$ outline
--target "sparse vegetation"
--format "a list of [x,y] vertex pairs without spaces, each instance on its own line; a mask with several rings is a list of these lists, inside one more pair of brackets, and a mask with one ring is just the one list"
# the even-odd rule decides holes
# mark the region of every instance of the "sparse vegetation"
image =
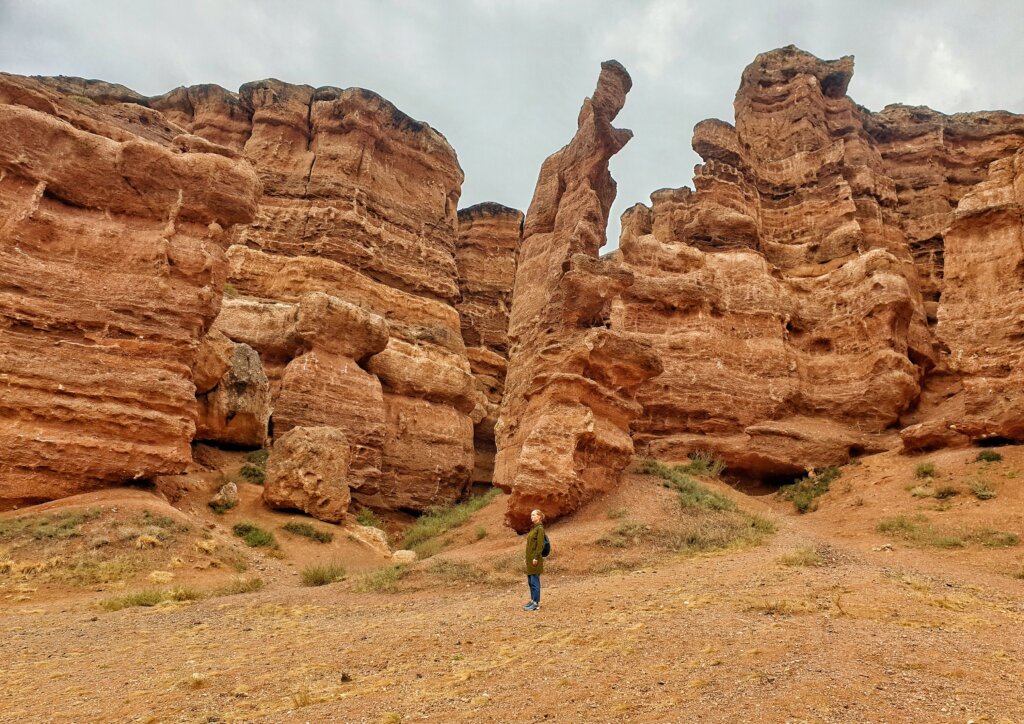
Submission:
[[223,289],[223,294],[225,298],[232,299],[236,298],[240,295],[236,287],[230,283],[225,283]]
[[308,523],[302,522],[291,521],[282,526],[282,529],[290,533],[308,538],[317,542],[326,544],[332,541],[335,535],[332,532],[319,529]]
[[[493,489],[484,494],[471,498],[461,503],[452,506],[433,509],[419,518],[416,522],[405,531],[402,538],[402,547],[416,551],[419,558],[426,558],[438,551],[433,549],[439,536],[448,531],[465,523],[473,514],[486,506],[496,498],[499,493],[498,489]],[[427,545],[434,541],[433,545]]]
[[915,468],[915,477],[919,479],[933,478],[937,476],[937,470],[935,464],[932,462],[919,463]]
[[399,591],[399,583],[409,572],[407,567],[403,565],[395,565],[364,575],[356,586],[356,590],[363,592],[370,592],[393,593]]
[[277,548],[277,543],[276,539],[272,533],[261,528],[255,524],[250,522],[244,521],[234,525],[232,530],[235,535],[243,539],[246,544],[251,547],[260,547]]
[[996,491],[985,481],[981,479],[970,481],[969,488],[972,494],[979,500],[989,500],[996,497]]
[[151,589],[104,600],[98,605],[106,611],[116,611],[131,607],[150,607],[170,601],[193,601],[202,598],[202,594],[194,589],[186,587],[181,587],[176,589],[164,590]]
[[81,526],[85,523],[100,517],[101,511],[97,508],[90,508],[85,510],[64,511],[46,515],[18,517],[0,522],[0,540],[8,540],[22,536],[26,536],[36,540],[47,540],[52,539],[63,540],[82,535]]
[[269,451],[265,450],[259,450],[248,453],[245,458],[246,461],[239,471],[239,475],[247,481],[254,484],[263,485],[265,481],[266,463],[269,456]]
[[795,509],[801,514],[817,510],[817,498],[828,492],[831,484],[841,476],[841,470],[837,467],[831,466],[822,469],[789,485],[782,486],[777,494],[783,499],[793,502]]
[[430,574],[450,583],[484,584],[493,582],[492,578],[488,572],[472,564],[453,561],[434,561],[427,570]]
[[977,453],[975,460],[977,462],[983,462],[988,463],[995,462],[999,462],[1003,460],[1003,458],[1001,454],[993,450],[986,449]]
[[937,499],[942,500],[948,499],[957,496],[960,492],[960,490],[954,486],[950,485],[945,485],[936,489],[933,496]]
[[879,532],[897,536],[919,547],[930,547],[947,549],[964,547],[972,543],[988,547],[1011,547],[1019,544],[1019,536],[1013,533],[984,528],[966,532],[953,532],[940,529],[930,522],[926,516],[920,515],[911,518],[899,516],[881,519],[876,527]]
[[712,477],[718,477],[724,470],[726,466],[723,460],[710,451],[704,450],[698,450],[688,454],[691,462],[687,464],[675,465],[674,469],[682,473],[692,475]]
[[623,548],[638,545],[652,537],[652,527],[645,524],[627,521],[620,524],[611,532],[598,539],[597,543],[606,547]]
[[933,488],[926,486],[911,486],[910,491],[911,495],[916,498],[935,497],[935,491]]
[[474,532],[474,536],[477,541],[481,540],[486,537],[488,533],[487,529],[483,526],[477,526]]
[[668,467],[654,460],[647,460],[639,467],[639,472],[646,474],[657,475],[666,481],[665,486],[677,491],[681,505],[685,508],[703,508],[708,510],[731,511],[736,509],[735,502],[730,498],[720,493],[709,489],[695,480],[687,473],[682,470],[683,466]]
[[371,508],[361,508],[356,514],[356,520],[362,526],[379,528],[383,530],[384,526],[383,522],[377,516]]
[[807,546],[796,549],[782,556],[778,559],[778,563],[784,566],[799,567],[818,567],[824,565],[824,560],[815,548]]
[[325,564],[312,564],[307,566],[302,570],[301,575],[302,585],[312,587],[326,585],[344,580],[346,572],[342,565],[335,563],[329,563]]
[[246,578],[237,578],[230,583],[215,590],[213,595],[218,596],[223,596],[236,595],[254,592],[262,590],[265,584],[261,578],[255,576]]
[[626,516],[627,512],[626,508],[621,507],[608,510],[607,515],[608,519],[618,519],[622,518]]
[[208,506],[212,511],[218,515],[222,515],[238,505],[238,499],[217,499],[208,502]]

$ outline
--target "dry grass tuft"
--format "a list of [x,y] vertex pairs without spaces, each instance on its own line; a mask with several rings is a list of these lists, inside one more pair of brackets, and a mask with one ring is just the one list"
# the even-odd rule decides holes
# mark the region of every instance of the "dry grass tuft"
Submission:
[[776,561],[781,565],[795,567],[819,567],[825,564],[824,560],[815,548],[807,546],[796,549],[779,557]]

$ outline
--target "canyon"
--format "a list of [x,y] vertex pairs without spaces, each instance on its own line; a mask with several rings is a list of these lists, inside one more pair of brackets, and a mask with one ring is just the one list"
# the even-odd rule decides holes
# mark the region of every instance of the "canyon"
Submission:
[[1001,111],[949,114],[897,104],[872,113],[847,96],[854,59],[822,60],[791,46],[759,55],[741,75],[733,121],[706,120],[693,129],[693,146],[702,159],[690,187],[659,190],[623,214],[618,250],[600,256],[616,188],[607,164],[632,135],[612,125],[633,84],[625,67],[604,62],[593,94],[583,101],[574,138],[544,162],[526,213],[491,202],[458,209],[464,176],[455,151],[442,134],[369,90],[255,81],[232,92],[215,85],[192,86],[149,98],[109,82],[0,74],[0,448],[0,507],[12,508],[109,487],[213,471],[195,449],[270,450],[264,504],[339,522],[357,508],[416,514],[457,502],[475,485],[495,485],[509,493],[506,523],[522,532],[535,506],[556,519],[613,490],[636,456],[681,463],[702,450],[721,458],[733,479],[780,483],[872,453],[1024,441],[1024,117]]

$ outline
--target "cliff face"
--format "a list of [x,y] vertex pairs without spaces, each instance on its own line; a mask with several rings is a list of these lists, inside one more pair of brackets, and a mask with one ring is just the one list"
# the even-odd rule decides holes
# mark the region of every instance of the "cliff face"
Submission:
[[[645,414],[634,426],[636,441],[652,455],[674,460],[703,447],[723,456],[733,471],[763,477],[795,475],[812,468],[844,462],[853,454],[900,445],[895,431],[926,413],[929,381],[959,375],[950,359],[949,325],[933,325],[956,300],[939,301],[944,289],[954,291],[975,275],[963,265],[963,247],[979,245],[978,231],[962,232],[956,205],[985,174],[979,168],[1021,144],[1020,119],[1009,114],[979,113],[946,117],[931,111],[893,107],[872,115],[845,95],[853,68],[852,58],[824,62],[791,46],[761,55],[744,71],[735,102],[735,126],[711,119],[696,126],[692,145],[706,162],[695,171],[694,188],[656,191],[650,207],[636,206],[623,216],[621,261],[637,280],[614,305],[613,328],[635,333],[652,342],[666,365],[666,373],[642,386],[638,396]],[[949,276],[952,249],[957,248],[958,280],[942,280],[943,255]],[[961,242],[964,233],[975,234],[975,242]]]
[[238,296],[227,303],[216,327],[231,339],[253,346],[263,358],[271,381],[274,437],[295,427],[334,426],[344,430],[354,449],[349,470],[353,496],[364,504],[416,510],[456,500],[469,483],[474,461],[472,413],[477,406],[477,395],[455,305],[460,295],[455,253],[458,230],[456,207],[463,176],[454,152],[438,132],[408,117],[384,99],[364,89],[313,88],[269,81],[245,84],[236,96],[208,86],[178,90],[152,102],[165,113],[211,142],[229,144],[254,166],[264,186],[254,222],[235,228],[230,249],[228,283]]
[[[31,79],[0,74],[0,269],[0,450],[0,504],[9,505],[59,497],[118,482],[183,471],[191,459],[189,446],[197,426],[192,371],[200,341],[216,316],[227,271],[226,253],[232,225],[250,223],[255,214],[261,186],[250,165],[228,153],[207,152],[201,143],[151,109],[132,103],[99,104],[83,93],[66,97]],[[104,96],[117,87],[83,82],[81,87]]]
[[662,368],[646,344],[606,328],[609,302],[633,281],[630,275],[596,258],[604,240],[608,214],[615,195],[615,184],[608,170],[608,161],[632,136],[631,132],[611,126],[632,84],[629,76],[618,62],[604,62],[594,95],[585,100],[579,115],[577,133],[569,144],[545,160],[525,222],[517,269],[509,327],[511,346],[505,395],[497,428],[495,483],[511,494],[506,520],[515,530],[524,531],[530,527],[530,511],[536,507],[552,518],[571,512],[592,497],[613,487],[633,452],[628,425],[642,410],[632,398],[635,388]]
[[473,412],[475,461],[473,482],[491,483],[496,449],[494,430],[504,390],[508,358],[508,324],[515,278],[516,256],[521,240],[523,213],[495,203],[483,203],[459,211],[459,235],[456,254],[461,298],[456,307],[459,312],[463,337],[478,394],[477,407]]

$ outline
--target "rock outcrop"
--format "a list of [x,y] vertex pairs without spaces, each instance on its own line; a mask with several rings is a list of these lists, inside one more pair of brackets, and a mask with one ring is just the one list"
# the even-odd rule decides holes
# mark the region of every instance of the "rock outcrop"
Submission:
[[631,79],[620,63],[604,62],[594,95],[585,100],[578,119],[578,131],[570,143],[544,161],[524,226],[509,325],[511,345],[505,395],[496,432],[495,484],[511,494],[506,521],[519,532],[529,529],[531,508],[541,508],[550,519],[571,512],[593,497],[614,487],[634,451],[628,425],[642,410],[632,397],[638,385],[661,372],[661,364],[646,343],[607,328],[610,301],[632,282],[632,276],[596,258],[605,238],[608,214],[615,195],[615,183],[608,170],[609,159],[627,143],[633,133],[611,126],[631,86]]
[[295,427],[275,440],[266,464],[266,473],[262,499],[269,507],[288,510],[300,510],[327,522],[338,523],[344,519],[350,503],[348,477],[350,447],[344,431],[331,427]]
[[458,224],[456,208],[463,176],[454,152],[443,137],[427,125],[411,119],[381,97],[363,89],[313,88],[267,80],[244,85],[236,96],[211,86],[180,89],[150,102],[167,116],[210,142],[227,146],[253,164],[265,188],[253,223],[238,228],[233,235],[228,283],[233,295],[214,327],[236,342],[248,344],[259,352],[270,381],[275,437],[297,426],[333,426],[344,430],[353,448],[349,476],[353,494],[364,505],[419,510],[458,499],[469,483],[473,465],[473,418],[477,396],[456,308],[460,292],[455,254]]
[[0,506],[51,499],[107,485],[185,470],[197,421],[192,371],[200,342],[218,312],[227,269],[225,254],[233,224],[247,224],[255,217],[261,186],[249,163],[201,146],[189,148],[189,134],[114,85],[82,81],[75,94],[66,96],[39,81],[0,73],[0,266],[3,270],[0,293]]
[[494,430],[503,396],[508,357],[508,324],[515,278],[516,256],[521,239],[523,220],[522,212],[494,203],[482,203],[459,211],[459,235],[456,252],[461,297],[456,306],[460,316],[462,333],[477,392],[477,406],[473,413],[475,463],[472,482],[492,483],[496,450]]
[[[984,175],[984,166],[1021,145],[1021,118],[1003,113],[961,114],[949,117],[924,109],[893,107],[874,115],[845,95],[853,70],[852,58],[824,62],[792,46],[760,55],[744,72],[735,102],[735,126],[711,119],[695,126],[693,146],[706,162],[695,170],[694,187],[654,192],[651,207],[636,206],[623,216],[620,259],[637,280],[613,306],[612,328],[641,335],[653,344],[665,362],[666,372],[640,389],[644,417],[634,425],[636,442],[650,455],[672,460],[704,448],[723,456],[733,473],[784,478],[818,467],[844,463],[853,455],[900,445],[894,431],[911,423],[908,448],[965,441],[954,419],[925,421],[933,404],[923,404],[932,380],[943,380],[931,396],[942,400],[958,387],[963,370],[947,360],[952,323],[933,325],[945,315],[956,316],[973,304],[956,305],[956,288],[969,278],[967,295],[976,300],[975,275],[964,265],[966,248],[1012,248],[998,222],[962,221],[950,211]],[[943,255],[948,278],[952,250],[960,255],[958,281],[943,280]],[[1002,332],[1007,343],[991,360],[1011,361],[1011,323]],[[1009,266],[988,279],[1016,289]],[[992,434],[1006,434],[1006,422],[981,425]],[[975,339],[968,355],[986,357]],[[954,294],[947,314],[944,310],[945,288]],[[1001,387],[983,374],[995,397]]]
[[[262,447],[268,436],[268,425],[271,413],[269,381],[262,367],[258,353],[250,345],[233,343],[222,335],[215,333],[204,339],[200,354],[206,348],[220,346],[217,341],[206,341],[215,336],[228,343],[230,350],[220,375],[211,384],[194,372],[198,405],[198,416],[195,440],[223,443],[231,445],[254,447]],[[215,349],[208,352],[207,359],[214,358],[221,351]]]

